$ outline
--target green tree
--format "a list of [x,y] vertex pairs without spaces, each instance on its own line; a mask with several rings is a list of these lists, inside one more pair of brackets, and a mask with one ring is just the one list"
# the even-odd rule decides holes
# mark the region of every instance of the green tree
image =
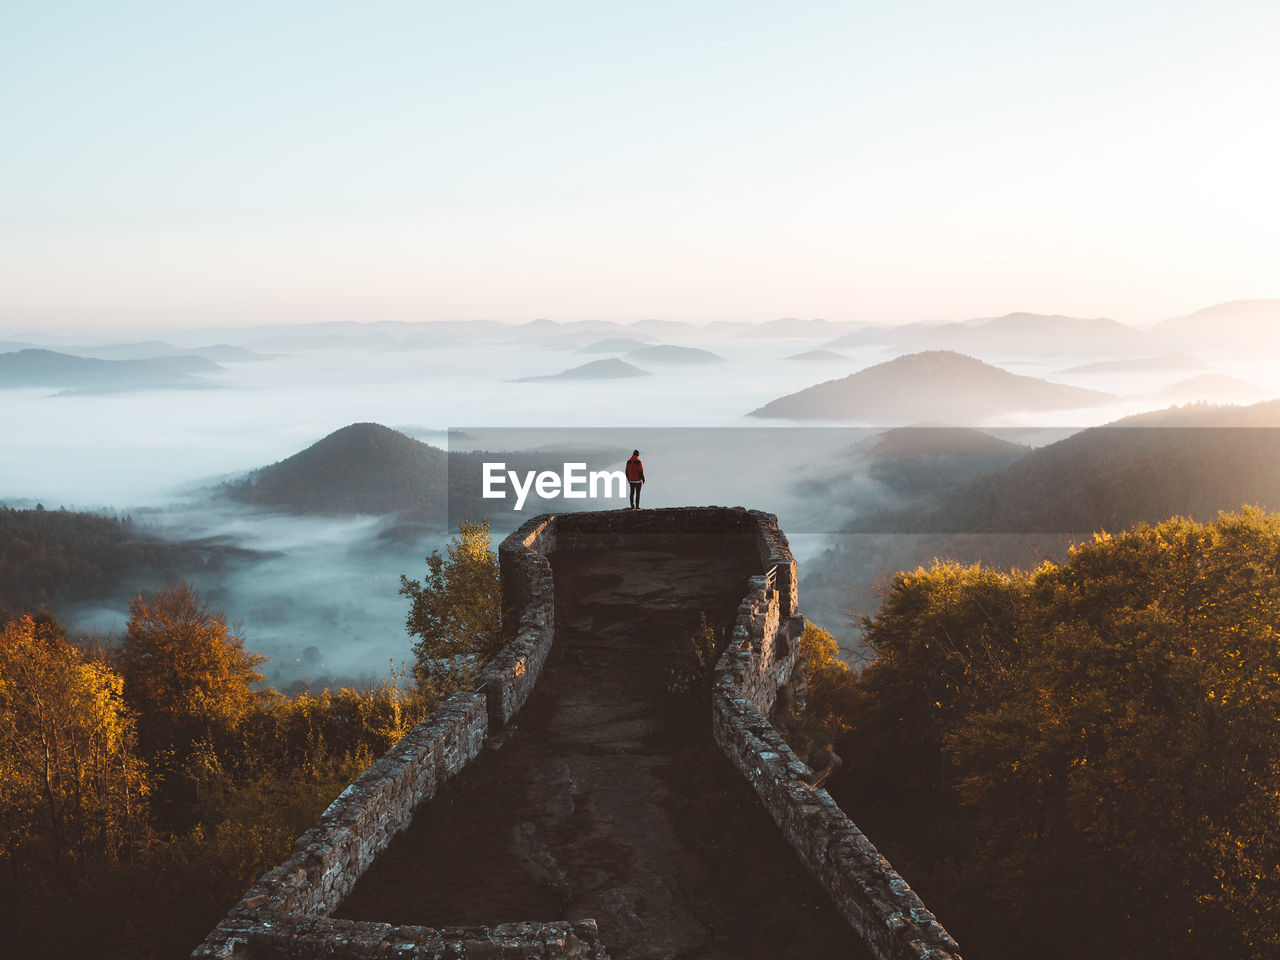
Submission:
[[421,687],[456,682],[459,676],[489,660],[503,644],[500,577],[497,557],[491,546],[488,520],[477,522],[463,520],[458,533],[447,546],[446,557],[435,551],[426,558],[428,573],[421,583],[402,574],[400,593],[412,601],[405,623],[409,634],[418,638],[413,647],[416,658],[414,673]]

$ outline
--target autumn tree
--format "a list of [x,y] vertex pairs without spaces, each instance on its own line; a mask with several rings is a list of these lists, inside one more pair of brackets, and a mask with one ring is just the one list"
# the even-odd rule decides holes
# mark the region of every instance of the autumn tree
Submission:
[[902,850],[911,882],[937,894],[927,897],[964,944],[971,931],[970,950],[989,956],[1106,957],[1271,957],[1280,947],[1280,665],[1280,517],[1248,509],[1204,525],[1180,518],[1097,538],[1072,550],[1066,562],[1019,574],[946,564],[897,575],[878,614],[863,624],[878,659],[858,677],[844,719],[850,730],[838,746],[850,772],[834,788],[865,830]]
[[501,609],[501,585],[497,557],[491,546],[488,520],[477,522],[465,520],[459,524],[459,533],[448,543],[445,557],[436,551],[426,558],[427,576],[420,582],[401,575],[401,594],[410,598],[411,606],[406,619],[407,632],[418,638],[413,645],[416,660],[414,671],[420,685],[430,686],[453,679],[487,661],[503,644]]
[[137,596],[130,602],[130,617],[119,657],[128,702],[139,712],[142,743],[150,753],[184,755],[196,740],[223,737],[248,716],[267,694],[254,688],[264,678],[257,669],[268,658],[246,651],[242,638],[228,627],[224,614],[211,608],[186,581]]
[[47,616],[39,623],[27,615],[9,622],[0,633],[0,861],[7,860],[16,868],[44,873],[43,880],[59,884],[75,883],[87,865],[112,862],[147,831],[147,768],[135,755],[134,720],[122,697],[123,678],[104,663],[86,658]]
[[986,867],[998,902],[1024,916],[1044,917],[1062,931],[1062,942],[1081,956],[1099,950],[1097,931],[1104,929],[1107,946],[1117,954],[1273,956],[1280,947],[1280,745],[1275,731],[1280,701],[1280,516],[1248,510],[1203,525],[1181,518],[1097,539],[1074,550],[1066,564],[1039,572],[1033,583],[1037,626],[1017,682],[991,706],[967,716],[949,738],[948,750],[960,775],[956,788],[976,827],[975,858]]

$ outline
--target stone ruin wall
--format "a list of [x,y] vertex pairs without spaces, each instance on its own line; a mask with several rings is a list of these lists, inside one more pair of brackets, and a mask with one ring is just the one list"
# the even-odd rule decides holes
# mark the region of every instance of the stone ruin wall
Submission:
[[259,879],[193,953],[193,959],[300,960],[304,958],[476,960],[509,957],[578,960],[608,960],[594,921],[507,924],[434,929],[424,927],[335,919],[329,916],[395,834],[408,826],[418,805],[434,796],[439,786],[478,754],[490,733],[503,727],[524,703],[535,684],[554,637],[553,579],[546,553],[554,542],[553,518],[543,518],[504,541],[498,549],[505,597],[514,598],[505,623],[514,623],[514,637],[478,676],[475,692],[457,692],[376,761],[323,812],[318,824],[297,840],[288,859]]
[[715,739],[731,762],[748,781],[798,856],[879,960],[961,960],[956,943],[906,883],[824,789],[813,787],[814,772],[803,763],[768,720],[779,687],[790,678],[805,620],[796,611],[794,586],[788,599],[784,584],[795,585],[795,562],[772,514],[755,514],[772,552],[766,563],[781,562],[787,575],[776,567],[778,589],[764,575],[751,578],[736,619],[730,644],[716,665],[713,682],[712,720]]
[[456,960],[505,957],[609,960],[594,920],[436,929],[334,919],[328,916],[395,833],[407,827],[417,806],[434,795],[440,784],[478,754],[489,734],[507,724],[531,693],[554,638],[554,583],[547,555],[557,550],[669,544],[677,534],[748,535],[766,573],[752,578],[735,620],[732,638],[715,671],[711,709],[715,738],[730,760],[747,779],[796,852],[880,960],[960,960],[956,944],[906,884],[824,790],[811,787],[813,776],[767,720],[779,687],[788,680],[796,660],[803,621],[797,610],[797,566],[774,515],[740,508],[694,507],[658,510],[543,515],[527,522],[499,545],[505,622],[514,624],[514,638],[479,676],[476,691],[456,693],[379,759],[324,811],[317,825],[299,838],[285,862],[263,875],[193,953],[193,960],[257,958],[434,958]]

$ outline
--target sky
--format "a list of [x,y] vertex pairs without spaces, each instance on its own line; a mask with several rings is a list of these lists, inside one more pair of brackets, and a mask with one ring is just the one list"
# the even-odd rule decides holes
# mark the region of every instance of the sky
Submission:
[[0,333],[356,320],[748,320],[793,316],[884,322],[969,318],[1025,310],[1150,323],[1229,299],[1280,297],[1280,55],[1280,6],[1268,0],[1081,2],[665,2],[239,2],[9,0],[0,18]]

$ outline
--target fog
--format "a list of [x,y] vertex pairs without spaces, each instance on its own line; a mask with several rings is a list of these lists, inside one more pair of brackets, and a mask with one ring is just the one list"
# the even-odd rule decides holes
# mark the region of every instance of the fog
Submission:
[[[271,658],[263,669],[268,682],[285,689],[299,679],[314,687],[375,681],[413,660],[410,639],[403,628],[408,602],[398,595],[400,573],[422,578],[426,553],[445,545],[444,532],[409,545],[379,538],[389,525],[387,517],[308,518],[267,513],[219,504],[204,506],[189,504],[142,517],[140,526],[174,541],[211,536],[260,553],[257,559],[229,562],[222,571],[190,571],[187,579],[239,630],[249,648]],[[157,585],[138,578],[107,603],[70,605],[63,615],[80,628],[97,633],[122,633],[128,619],[128,601],[134,593]]]
[[[241,629],[249,648],[268,656],[267,679],[280,686],[385,676],[390,663],[411,660],[399,575],[423,576],[425,555],[447,542],[449,528],[395,531],[393,517],[323,517],[277,514],[212,498],[216,483],[284,459],[349,423],[377,422],[443,447],[451,427],[455,450],[582,449],[592,469],[619,469],[632,448],[641,449],[648,477],[643,506],[698,504],[744,505],[777,513],[803,566],[830,549],[846,523],[864,513],[895,506],[895,494],[869,476],[857,446],[887,425],[757,420],[745,415],[773,399],[896,357],[905,351],[892,346],[840,347],[845,359],[812,363],[782,359],[825,344],[821,338],[745,336],[739,327],[664,330],[661,341],[711,350],[725,361],[703,366],[649,366],[650,375],[626,380],[514,382],[523,377],[555,374],[604,355],[575,349],[619,334],[618,330],[512,328],[505,342],[489,330],[483,342],[424,346],[446,334],[404,328],[398,338],[346,324],[335,334],[319,328],[230,330],[149,334],[183,348],[228,342],[263,355],[202,376],[203,388],[68,395],[53,387],[2,389],[0,502],[131,514],[141,529],[172,540],[211,539],[255,552],[217,572],[193,570],[189,578]],[[1070,370],[1085,362],[1116,359],[1083,345],[1070,355],[980,357],[1011,372],[1116,394],[1114,402],[1087,409],[1029,413],[1011,410],[980,424],[1004,438],[1036,447],[1082,428],[1181,401],[1224,398],[1165,392],[1172,385],[1208,371],[1250,382],[1268,396],[1280,395],[1280,376],[1269,357],[1203,351],[1213,362],[1195,370]],[[56,611],[76,630],[121,631],[131,593],[151,584],[132,582],[104,603],[69,605]],[[121,356],[124,332],[101,335],[96,345],[31,333],[0,335],[10,353],[27,345]],[[531,503],[521,515],[494,508],[495,535],[501,535],[538,507]],[[838,605],[823,600],[824,616],[839,617]],[[156,355],[155,345],[138,345],[136,356]]]

